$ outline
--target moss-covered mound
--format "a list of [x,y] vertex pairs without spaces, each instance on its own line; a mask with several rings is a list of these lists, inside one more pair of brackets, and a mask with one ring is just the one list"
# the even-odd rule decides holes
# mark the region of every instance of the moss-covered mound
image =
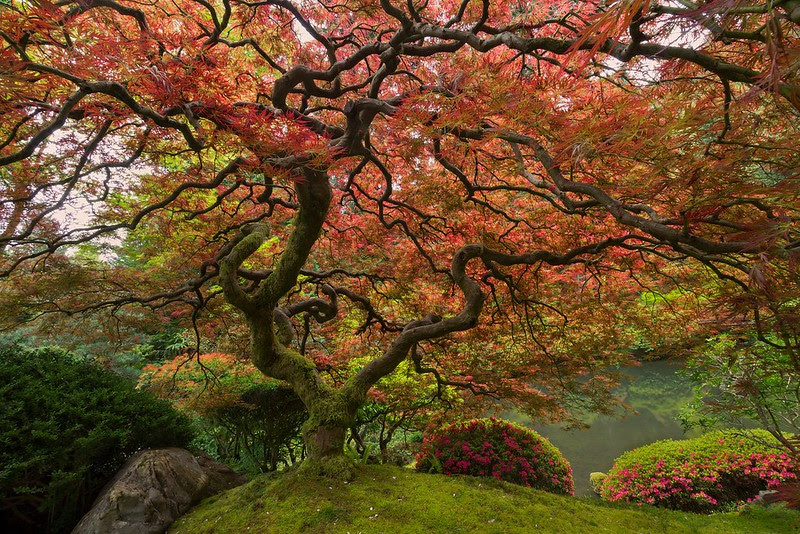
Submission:
[[780,508],[749,507],[745,512],[705,516],[641,506],[603,503],[597,500],[560,496],[491,479],[423,474],[388,466],[359,467],[356,480],[350,483],[304,478],[294,472],[278,478],[263,477],[205,501],[171,526],[170,533],[268,533],[307,532],[311,533],[382,532],[424,533],[435,532],[525,533],[537,531],[558,533],[593,532],[629,532],[766,533],[797,532],[800,527],[800,513]]

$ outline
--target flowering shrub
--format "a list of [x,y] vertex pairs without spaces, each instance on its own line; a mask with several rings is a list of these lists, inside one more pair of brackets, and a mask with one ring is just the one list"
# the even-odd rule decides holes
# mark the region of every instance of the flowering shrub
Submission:
[[778,444],[767,431],[749,431],[749,438],[733,431],[716,431],[697,438],[683,441],[663,440],[628,452],[619,457],[600,487],[600,494],[605,500],[644,503],[672,509],[696,512],[710,512],[722,506],[751,499],[764,489],[776,487],[784,481],[796,479],[795,465],[790,456],[770,444]]
[[561,494],[573,494],[573,481],[571,468],[561,454],[550,442],[533,431],[496,418],[490,418],[452,424],[441,428],[424,438],[421,450],[417,457],[417,470],[422,471],[437,471],[447,474],[460,474],[476,476],[489,476],[509,482]]

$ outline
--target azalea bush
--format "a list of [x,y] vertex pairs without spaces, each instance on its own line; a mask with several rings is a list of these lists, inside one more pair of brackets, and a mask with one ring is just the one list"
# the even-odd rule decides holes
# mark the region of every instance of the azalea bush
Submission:
[[456,423],[442,427],[426,436],[417,459],[417,470],[422,471],[437,471],[447,474],[459,474],[475,476],[489,476],[509,482],[560,494],[573,494],[573,480],[571,467],[558,450],[547,440],[532,430],[495,418]]
[[734,503],[751,500],[762,490],[779,486],[783,482],[797,479],[796,465],[791,456],[778,448],[778,443],[767,431],[742,431],[713,431],[701,437],[688,440],[664,440],[629,451],[618,458],[601,485],[599,494],[606,500],[647,504],[678,510],[707,513]]

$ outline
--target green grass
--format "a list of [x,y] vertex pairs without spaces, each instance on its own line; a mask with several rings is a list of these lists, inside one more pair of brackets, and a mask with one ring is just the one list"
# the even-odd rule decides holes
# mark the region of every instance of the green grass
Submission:
[[206,500],[174,523],[169,532],[174,534],[225,533],[383,533],[436,533],[440,532],[513,533],[545,532],[560,533],[628,532],[633,533],[784,533],[800,532],[800,513],[779,507],[748,506],[741,512],[705,516],[630,505],[614,505],[591,499],[558,496],[489,479],[420,474],[404,469],[386,466],[359,466],[356,481],[349,483],[304,478],[295,471],[277,478],[260,477],[247,484]]

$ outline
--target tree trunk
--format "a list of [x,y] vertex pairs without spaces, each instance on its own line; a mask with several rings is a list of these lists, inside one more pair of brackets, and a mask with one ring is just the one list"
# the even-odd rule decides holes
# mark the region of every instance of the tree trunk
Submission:
[[325,399],[321,399],[307,407],[309,411],[309,418],[303,426],[303,436],[306,447],[307,457],[300,467],[309,474],[343,480],[352,480],[355,474],[354,463],[344,452],[345,439],[348,430],[353,424],[355,416],[355,410],[346,403],[343,395],[334,393]]
[[344,454],[344,444],[346,433],[346,428],[342,426],[322,425],[304,430],[304,437],[309,455],[309,459],[317,459],[340,454]]

